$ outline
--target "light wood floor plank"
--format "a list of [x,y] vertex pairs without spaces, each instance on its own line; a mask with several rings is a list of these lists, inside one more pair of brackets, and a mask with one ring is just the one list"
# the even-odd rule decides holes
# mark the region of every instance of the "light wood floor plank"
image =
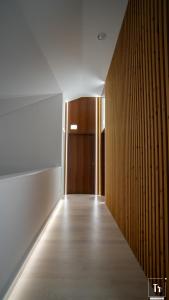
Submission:
[[9,298],[11,300],[95,300],[142,300],[147,298],[147,281],[143,272],[116,224],[105,205],[103,198],[99,197],[96,198],[89,195],[71,195],[62,200],[62,204],[50,228],[38,247],[37,253],[33,254],[21,277]]

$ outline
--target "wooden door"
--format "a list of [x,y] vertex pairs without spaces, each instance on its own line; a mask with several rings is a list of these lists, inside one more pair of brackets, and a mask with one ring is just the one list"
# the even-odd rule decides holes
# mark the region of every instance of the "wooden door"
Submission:
[[68,156],[67,189],[67,194],[95,194],[95,134],[69,134],[68,139]]
[[[95,127],[96,123],[96,98],[82,98],[73,100],[68,103],[67,126],[68,133],[67,148],[67,190],[67,194],[95,194],[95,147],[96,131]],[[75,124],[77,128],[74,131],[70,125]]]

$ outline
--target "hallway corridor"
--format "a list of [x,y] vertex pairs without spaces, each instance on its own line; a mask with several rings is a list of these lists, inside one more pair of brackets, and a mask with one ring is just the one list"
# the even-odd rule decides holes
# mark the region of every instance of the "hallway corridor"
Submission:
[[34,251],[12,293],[9,298],[11,300],[111,300],[143,300],[147,298],[147,280],[138,264],[127,243],[124,239],[112,217],[105,205],[104,198],[87,195],[70,195],[60,201],[52,218],[53,219],[47,227],[46,232],[42,234],[41,238]]

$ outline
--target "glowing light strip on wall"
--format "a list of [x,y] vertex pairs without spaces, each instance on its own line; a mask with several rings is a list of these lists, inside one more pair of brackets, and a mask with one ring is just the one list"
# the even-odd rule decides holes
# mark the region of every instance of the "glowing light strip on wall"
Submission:
[[67,102],[66,105],[66,134],[65,132],[66,136],[66,143],[65,148],[66,146],[65,152],[66,150],[65,159],[65,194],[67,194],[67,176],[68,160],[68,122],[69,124],[68,119],[68,113],[69,105],[68,107],[69,102]]
[[95,127],[96,125],[95,134],[95,193],[97,196],[98,190],[98,97],[96,97],[96,111],[95,116],[96,114],[95,125],[96,123]]

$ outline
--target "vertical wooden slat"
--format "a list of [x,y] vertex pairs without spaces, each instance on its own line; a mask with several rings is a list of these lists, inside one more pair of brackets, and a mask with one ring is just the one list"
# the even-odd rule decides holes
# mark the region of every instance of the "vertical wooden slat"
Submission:
[[[148,36],[147,34],[148,46],[148,56],[149,78],[150,78],[149,85],[149,91],[150,115],[151,137],[151,144],[152,148],[151,155],[151,166],[152,166],[151,170],[152,170],[151,176],[152,188],[152,203],[151,207],[152,225],[152,236],[151,240],[152,254],[152,269],[151,277],[155,277],[156,271],[156,236],[155,211],[156,205],[155,201],[157,196],[156,193],[157,186],[156,165],[157,158],[156,135],[156,123],[157,125],[156,118],[156,114],[154,106],[154,81],[155,83],[154,76],[154,57],[152,54],[152,50],[154,54],[154,50],[152,46],[153,44],[153,38],[151,29],[152,23],[152,17],[150,17],[147,21],[147,28]],[[147,12],[148,16],[152,16],[151,4],[148,0],[148,10]]]
[[[166,105],[166,122],[167,132],[166,136],[167,142],[166,141],[167,151],[166,149],[167,157],[167,170],[169,170],[169,118],[169,5],[168,0],[164,0],[163,3],[164,3],[163,8],[163,32],[164,62],[164,85],[165,93],[166,97],[164,98]],[[169,281],[169,266],[168,268],[169,262],[169,223],[168,219],[169,209],[168,197],[167,197],[169,193],[169,176],[167,175],[167,179],[166,177],[167,182],[166,193],[167,194],[164,200],[164,217],[165,243],[165,258],[166,272],[166,276]],[[167,297],[169,300],[169,284],[167,284]]]
[[145,83],[145,101],[144,105],[145,109],[145,114],[146,134],[146,143],[147,161],[146,165],[147,171],[147,177],[146,181],[147,185],[146,202],[145,207],[145,214],[146,218],[145,223],[146,221],[145,230],[145,247],[145,271],[147,276],[149,273],[149,261],[150,263],[149,257],[150,239],[149,222],[149,204],[151,200],[151,153],[150,132],[150,119],[149,98],[149,93],[148,95],[149,89],[149,81],[148,64],[149,56],[148,58],[147,43],[147,22],[146,24],[147,18],[146,20],[147,12],[147,3],[143,1],[144,22],[145,26],[144,41],[144,53],[143,59],[144,65],[145,79],[144,77]]
[[163,171],[162,176],[163,191],[164,203],[162,200],[160,203],[160,237],[161,253],[162,253],[161,257],[163,265],[163,277],[166,272],[167,272],[165,263],[166,253],[165,244],[165,225],[164,227],[165,221],[165,204],[168,200],[167,195],[168,184],[167,183],[167,107],[166,103],[167,97],[165,86],[165,57],[163,56],[164,42],[163,20],[164,16],[164,11],[163,9],[164,5],[164,1],[162,1],[161,3],[160,1],[159,12],[159,45],[159,53],[160,75],[160,89],[161,93],[160,98],[162,102],[161,110],[162,130],[162,140],[163,156],[162,165]]
[[[144,151],[143,176],[144,183],[143,184],[144,188],[144,192],[142,202],[142,218],[143,216],[142,225],[142,244],[143,242],[142,249],[142,255],[143,259],[142,264],[144,269],[145,269],[146,261],[146,233],[146,224],[145,226],[146,215],[145,210],[146,212],[146,199],[148,194],[147,190],[148,182],[148,171],[147,145],[147,122],[145,122],[146,118],[147,118],[146,101],[146,88],[145,69],[145,61],[144,58],[141,62],[142,68],[142,86],[143,90],[142,97],[142,103],[143,125],[142,125],[144,145]],[[141,42],[142,42],[142,49],[139,51],[142,51],[143,55],[144,56],[145,56],[144,37],[143,35]],[[143,29],[141,31],[145,30],[144,25],[144,14],[141,15],[142,19],[142,27]],[[143,11],[143,6],[142,9]]]
[[[151,263],[149,272],[149,276],[153,278],[153,269],[155,270],[156,263],[155,260],[155,254],[154,256],[155,250],[155,206],[154,202],[155,196],[155,179],[154,181],[155,175],[155,154],[154,133],[154,124],[153,103],[153,93],[152,72],[152,66],[151,45],[151,33],[150,29],[151,25],[151,21],[148,17],[146,21],[147,43],[147,52],[148,62],[147,60],[148,65],[149,83],[148,81],[149,91],[148,96],[149,102],[148,100],[149,106],[150,130],[150,138],[151,160],[151,176],[150,176],[152,188],[151,191],[151,201],[149,201],[150,213],[149,223],[150,225],[150,232],[151,230],[150,236],[152,237],[150,240],[150,261]],[[151,6],[149,1],[147,1],[147,15],[151,16],[150,15]]]
[[[141,129],[140,127],[141,133],[141,137],[142,157],[141,169],[142,185],[142,192],[140,202],[141,210],[140,215],[141,213],[141,219],[140,232],[141,232],[140,239],[140,256],[139,260],[143,267],[144,265],[144,200],[146,196],[146,183],[145,185],[146,179],[146,174],[145,169],[146,165],[145,160],[146,162],[146,151],[145,146],[146,148],[145,135],[145,124],[144,120],[145,116],[144,111],[144,99],[145,99],[144,95],[145,91],[144,86],[144,79],[143,81],[144,75],[144,69],[142,60],[142,56],[141,54],[140,66],[140,72],[141,70],[140,79],[140,88],[141,116]],[[143,18],[143,14],[142,13],[140,17],[141,21],[139,30],[140,34],[140,37],[139,52],[142,53],[143,51],[142,47],[143,43],[143,39],[142,30],[144,22]],[[140,2],[141,6],[140,9],[142,9],[142,2]]]

